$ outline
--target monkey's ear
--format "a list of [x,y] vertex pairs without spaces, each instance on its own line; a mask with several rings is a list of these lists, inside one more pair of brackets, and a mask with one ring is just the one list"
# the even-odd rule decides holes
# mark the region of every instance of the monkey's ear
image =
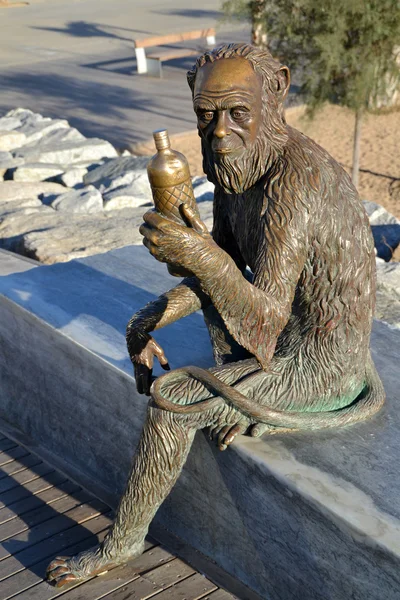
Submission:
[[275,75],[276,79],[275,80],[275,92],[281,102],[284,100],[288,93],[290,85],[290,72],[288,66],[283,66],[278,70],[276,71]]

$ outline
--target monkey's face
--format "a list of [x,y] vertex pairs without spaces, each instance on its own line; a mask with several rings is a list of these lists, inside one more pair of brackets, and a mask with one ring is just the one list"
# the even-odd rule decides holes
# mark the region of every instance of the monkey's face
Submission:
[[197,117],[199,134],[202,140],[203,158],[203,167],[209,178],[220,185],[229,193],[238,193],[253,185],[264,174],[256,168],[260,158],[260,141],[263,112],[263,93],[261,76],[256,73],[249,62],[241,57],[232,59],[221,59],[213,63],[207,63],[199,69],[196,77],[193,102]]

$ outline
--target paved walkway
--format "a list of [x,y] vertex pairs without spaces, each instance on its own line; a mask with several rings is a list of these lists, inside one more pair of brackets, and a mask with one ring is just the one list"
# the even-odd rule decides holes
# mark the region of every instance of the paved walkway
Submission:
[[137,75],[132,40],[139,37],[217,26],[217,43],[249,40],[248,28],[220,24],[220,0],[203,0],[200,8],[190,8],[185,0],[70,0],[30,0],[30,6],[0,10],[0,115],[10,108],[22,106],[52,117],[65,117],[86,135],[103,137],[122,149],[134,142],[149,138],[154,129],[167,127],[172,134],[196,128],[189,89],[186,82],[186,71],[193,63],[193,57],[165,63],[163,80]]
[[70,555],[91,547],[103,538],[111,522],[109,507],[92,496],[39,458],[0,433],[0,600],[48,600],[62,596],[63,600],[134,600],[234,600],[236,599],[152,540],[148,538],[144,554],[124,567],[114,569],[106,574],[64,591],[53,587],[42,581],[46,566],[55,555]]

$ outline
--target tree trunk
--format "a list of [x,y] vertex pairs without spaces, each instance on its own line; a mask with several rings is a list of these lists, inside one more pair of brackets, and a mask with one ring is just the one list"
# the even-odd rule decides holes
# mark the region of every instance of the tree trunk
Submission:
[[267,34],[265,30],[265,18],[266,0],[251,0],[250,4],[252,32],[251,33],[252,44],[257,47],[261,49],[267,49]]
[[360,145],[361,136],[361,132],[363,113],[363,109],[357,109],[355,116],[355,124],[353,146],[353,154],[352,177],[352,181],[354,186],[358,189],[359,173]]

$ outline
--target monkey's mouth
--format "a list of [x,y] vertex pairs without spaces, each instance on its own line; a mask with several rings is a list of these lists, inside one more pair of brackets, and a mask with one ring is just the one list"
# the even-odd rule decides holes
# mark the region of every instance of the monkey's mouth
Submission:
[[223,155],[232,154],[240,152],[241,148],[223,147],[213,147],[212,149],[214,154],[219,155]]

